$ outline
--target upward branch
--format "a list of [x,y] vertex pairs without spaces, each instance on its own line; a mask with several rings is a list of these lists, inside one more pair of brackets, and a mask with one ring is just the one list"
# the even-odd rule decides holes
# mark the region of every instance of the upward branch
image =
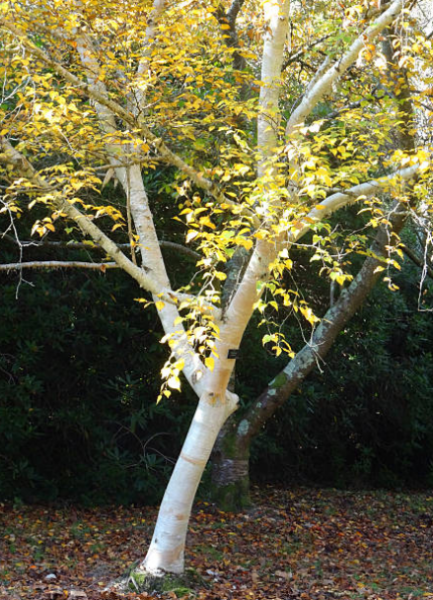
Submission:
[[296,126],[300,125],[318,104],[323,97],[331,88],[334,82],[341,77],[344,72],[355,62],[359,54],[366,44],[370,42],[374,39],[387,27],[391,24],[400,13],[404,4],[403,0],[395,0],[386,11],[357,38],[351,45],[345,54],[330,67],[307,92],[299,106],[293,112],[286,126],[286,136],[290,135]]
[[[143,53],[137,68],[137,75],[144,77],[146,73],[149,69],[152,46],[156,33],[156,27],[158,18],[160,17],[165,7],[166,0],[154,0],[152,9],[149,14],[147,26],[143,43]],[[144,113],[146,100],[146,94],[140,85],[134,92],[135,105],[132,106],[132,110],[135,115],[138,115]]]

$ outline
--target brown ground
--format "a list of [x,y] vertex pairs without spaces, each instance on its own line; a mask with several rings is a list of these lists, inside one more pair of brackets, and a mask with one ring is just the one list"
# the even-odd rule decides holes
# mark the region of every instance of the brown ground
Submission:
[[[164,594],[165,598],[178,597],[201,600],[309,599],[318,600],[342,598],[375,600],[408,599],[433,599],[433,495],[418,493],[408,494],[381,492],[349,492],[301,489],[285,491],[268,488],[255,494],[255,508],[242,514],[222,514],[207,503],[198,503],[191,524],[186,561],[196,582],[191,590],[179,589]],[[112,508],[92,509],[31,506],[15,507],[0,505],[0,600],[58,600],[62,599],[87,600],[117,600],[122,597],[118,591],[102,592],[107,583],[127,573],[133,563],[144,556],[156,517],[154,508]],[[145,600],[160,596],[130,592],[126,598]]]

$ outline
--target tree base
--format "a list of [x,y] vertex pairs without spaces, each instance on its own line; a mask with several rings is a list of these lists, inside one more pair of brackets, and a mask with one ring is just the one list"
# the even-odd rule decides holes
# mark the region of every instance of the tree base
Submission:
[[203,585],[201,578],[194,569],[187,569],[184,574],[163,573],[156,575],[135,569],[131,571],[125,583],[125,590],[141,593],[145,592],[161,594],[165,592],[174,592],[177,597],[181,597],[191,593],[198,584]]
[[252,507],[252,502],[250,497],[249,480],[250,479],[246,478],[241,480],[236,481],[222,485],[213,484],[211,487],[211,499],[222,512],[240,512]]

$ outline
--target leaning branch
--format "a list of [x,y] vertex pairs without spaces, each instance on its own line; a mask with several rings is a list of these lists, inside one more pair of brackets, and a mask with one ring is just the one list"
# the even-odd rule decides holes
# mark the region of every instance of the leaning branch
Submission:
[[106,271],[108,269],[116,269],[120,267],[116,262],[99,263],[76,261],[27,261],[29,262],[24,262],[0,264],[0,271],[5,271],[29,269],[48,269],[71,268],[77,268],[91,270],[98,270],[102,272]]
[[370,197],[396,182],[403,182],[415,178],[419,172],[421,165],[417,162],[415,165],[400,170],[381,178],[360,184],[342,192],[336,193],[330,196],[310,211],[306,217],[301,221],[301,225],[290,237],[289,242],[295,242],[305,235],[310,230],[312,225],[323,220],[341,208],[354,203],[364,197]]
[[334,82],[341,77],[344,72],[354,63],[362,49],[370,42],[378,36],[384,29],[390,25],[401,11],[404,3],[403,0],[395,0],[386,11],[355,40],[344,55],[328,69],[322,77],[308,90],[299,106],[293,112],[286,126],[286,136],[290,135],[296,126],[300,125],[312,111],[318,103],[331,88]]
[[[107,236],[85,215],[74,206],[64,199],[53,200],[57,208],[80,227],[84,234],[88,235],[94,242],[103,248],[105,252],[145,290],[155,295],[164,301],[174,305],[184,301],[197,303],[197,298],[192,295],[172,291],[159,285],[157,281],[145,270],[136,265],[123,254],[118,246]],[[11,164],[25,177],[39,188],[48,191],[52,191],[50,186],[36,171],[27,159],[14,148],[4,138],[0,137],[0,160]],[[211,311],[218,319],[219,311],[214,305],[205,302],[202,309]]]
[[401,245],[400,247],[403,252],[412,262],[420,268],[425,270],[429,277],[433,279],[433,268],[427,264],[415,253],[412,249],[405,245]]
[[[2,238],[22,247],[44,247],[63,248],[75,250],[103,250],[103,248],[95,244],[86,242],[68,241],[69,242],[44,240],[43,241],[21,240],[19,241],[13,237],[6,234],[2,236]],[[190,258],[196,260],[200,259],[201,255],[190,248],[174,242],[161,240],[159,244],[162,249],[174,250],[181,253]],[[122,243],[117,245],[117,247],[123,249],[131,249],[131,243]]]

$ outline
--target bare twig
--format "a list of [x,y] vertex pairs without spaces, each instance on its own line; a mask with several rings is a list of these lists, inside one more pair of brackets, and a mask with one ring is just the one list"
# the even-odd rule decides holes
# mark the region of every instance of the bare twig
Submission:
[[307,52],[316,46],[327,40],[331,36],[328,34],[302,47],[296,52],[294,54],[290,54],[284,63],[283,62],[282,71],[283,71],[289,67],[292,64],[297,61]]
[[[18,242],[23,247],[45,247],[62,248],[78,250],[78,249],[89,250],[96,250],[103,251],[102,247],[93,243],[72,241],[65,242],[61,241],[54,241],[46,240],[38,241],[27,240]],[[196,260],[200,259],[201,255],[193,250],[181,244],[169,241],[161,240],[159,244],[161,248],[174,250],[182,253]],[[17,241],[14,237],[7,234],[3,234],[2,238],[18,245]],[[117,245],[117,247],[123,249],[130,249],[130,243],[122,243]]]
[[416,254],[412,249],[405,245],[400,246],[400,248],[409,259],[416,265],[421,269],[425,269],[426,273],[429,277],[433,279],[433,268],[429,265]]

